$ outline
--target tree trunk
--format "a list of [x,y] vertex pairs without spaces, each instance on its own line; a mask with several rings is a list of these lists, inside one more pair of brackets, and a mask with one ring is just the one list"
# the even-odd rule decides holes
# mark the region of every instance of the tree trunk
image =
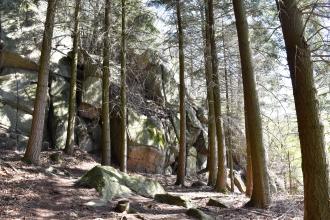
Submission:
[[178,30],[179,52],[179,71],[180,85],[179,89],[180,103],[180,129],[179,152],[178,167],[176,185],[184,185],[185,175],[186,148],[186,119],[185,96],[185,84],[184,73],[185,69],[184,64],[184,47],[183,49],[184,39],[182,26],[181,13],[181,4],[183,4],[181,0],[176,0],[176,4],[177,22]]
[[34,104],[34,109],[31,129],[30,136],[23,160],[28,162],[37,164],[39,162],[39,158],[42,144],[45,115],[45,111],[47,104],[48,81],[49,75],[49,63],[51,51],[54,22],[55,13],[56,7],[56,0],[49,0],[48,3],[46,19],[44,32],[43,36],[43,40],[38,77],[38,81],[36,93],[36,98]]
[[121,140],[122,138],[121,146],[120,150],[121,148],[120,170],[123,172],[127,172],[127,134],[126,130],[127,122],[127,110],[126,83],[126,9],[125,0],[122,0],[122,24],[121,45],[121,94],[120,92],[121,98],[121,121],[122,119],[121,128]]
[[[225,134],[227,149],[228,147],[228,155],[229,165],[230,173],[229,171],[230,181],[230,191],[233,192],[234,192],[234,184],[233,155],[233,148],[231,140],[230,119],[231,115],[230,111],[230,107],[229,90],[229,76],[228,72],[227,67],[226,51],[225,44],[224,29],[222,29],[223,39],[223,51],[224,61],[225,81],[226,101],[226,105],[227,125],[227,133]],[[222,21],[222,28],[224,26]]]
[[323,126],[320,121],[319,115],[318,102],[316,96],[316,92],[313,75],[313,70],[311,58],[311,53],[308,45],[304,37],[304,32],[305,24],[304,24],[301,11],[299,11],[296,0],[283,0],[278,3],[280,18],[287,54],[287,58],[292,82],[298,125],[298,129],[300,141],[302,158],[302,167],[304,183],[304,219],[330,219],[329,181],[329,173],[326,155],[323,130]]
[[247,150],[246,155],[247,153],[246,159],[247,163],[246,172],[247,173],[246,176],[247,176],[246,181],[246,196],[250,197],[252,196],[253,186],[253,171],[252,164],[251,151],[251,147],[249,142],[249,138],[247,122],[246,117],[245,118],[245,126],[246,132],[245,130],[246,138],[246,148]]
[[201,12],[202,22],[202,26],[204,41],[204,56],[205,72],[207,91],[208,113],[208,154],[209,152],[208,159],[208,170],[209,172],[208,185],[213,186],[215,185],[217,176],[217,161],[216,152],[217,154],[215,139],[216,129],[215,124],[214,101],[213,89],[212,70],[211,55],[211,51],[210,38],[208,30],[208,23],[205,18],[208,16],[207,0],[204,0],[204,11]]
[[214,21],[213,0],[208,0],[208,30],[210,38],[211,53],[212,73],[212,77],[214,84],[213,90],[214,100],[214,104],[215,120],[217,141],[218,147],[217,145],[218,153],[218,166],[217,179],[215,189],[219,192],[227,192],[226,185],[227,176],[226,165],[226,156],[224,140],[222,120],[221,117],[221,107],[220,86],[220,82],[218,72],[218,61],[216,44],[215,39]]
[[249,34],[245,8],[243,0],[233,0],[234,11],[235,15],[241,61],[241,62],[244,96],[244,100],[246,121],[249,144],[250,144],[253,172],[253,190],[251,199],[247,205],[248,205],[260,208],[265,208],[270,205],[271,199],[269,188],[269,183],[267,171],[266,154],[263,143],[261,118],[254,74],[249,38]]
[[67,136],[66,140],[65,151],[68,154],[72,154],[74,149],[74,132],[76,113],[76,102],[77,74],[78,52],[79,27],[79,16],[81,0],[76,0],[75,12],[74,17],[75,20],[73,36],[73,51],[71,67],[70,93],[69,102],[69,109],[68,114],[69,112],[68,121]]
[[111,29],[110,22],[111,22],[110,17],[110,6],[111,2],[110,0],[106,0],[105,5],[104,36],[103,62],[103,66],[102,89],[102,111],[101,115],[102,123],[102,152],[101,165],[111,165],[111,149],[110,128],[110,119],[109,104],[110,98],[109,100],[110,84],[110,27]]

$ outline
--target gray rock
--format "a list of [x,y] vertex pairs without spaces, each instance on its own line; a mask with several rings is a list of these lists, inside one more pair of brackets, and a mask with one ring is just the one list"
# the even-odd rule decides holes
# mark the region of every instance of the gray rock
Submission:
[[206,214],[202,211],[196,208],[191,208],[187,210],[186,213],[189,216],[199,220],[214,220],[215,218],[211,216]]
[[164,203],[172,205],[182,206],[186,208],[190,208],[193,207],[193,206],[190,200],[181,196],[177,196],[166,193],[167,194],[159,194],[155,195],[155,200],[158,202]]
[[110,166],[96,166],[89,171],[82,177],[78,180],[77,185],[82,186],[94,188],[99,192],[103,199],[107,201],[111,200],[116,197],[129,195],[133,194],[137,194],[146,197],[153,198],[157,194],[166,192],[165,191],[162,186],[156,181],[147,178],[140,175],[129,175],[125,173],[121,172]]
[[204,182],[201,181],[197,181],[192,183],[191,187],[195,187],[199,188],[205,186],[206,186],[208,185]]
[[149,146],[130,146],[128,151],[128,155],[127,164],[129,170],[135,172],[156,173],[163,173],[164,169],[165,161],[165,156],[163,152],[153,147]]
[[[51,116],[50,120],[51,126],[51,134],[53,135],[52,140],[54,140],[54,147],[57,149],[64,149],[65,147],[67,126],[68,124],[68,100],[70,88],[69,84],[63,77],[53,76],[50,90],[52,101]],[[58,74],[65,75],[70,71],[70,67],[66,65],[60,66],[56,71]]]
[[211,197],[207,203],[207,206],[213,206],[221,208],[228,208],[228,206],[215,199],[212,198]]
[[188,177],[189,176],[193,176],[197,174],[197,152],[195,148],[194,147],[190,147],[188,151],[187,158],[187,166],[186,168]]
[[24,135],[28,135],[30,131],[31,126],[33,109],[33,105],[35,97],[36,84],[32,83],[37,80],[37,74],[29,71],[17,69],[5,68],[1,73],[5,75],[0,76],[0,98],[1,102],[0,107],[0,122],[2,126],[8,129],[15,130],[20,130]]
[[130,202],[127,200],[121,200],[120,202],[119,200],[115,208],[115,211],[120,213],[127,212],[129,211],[130,207]]

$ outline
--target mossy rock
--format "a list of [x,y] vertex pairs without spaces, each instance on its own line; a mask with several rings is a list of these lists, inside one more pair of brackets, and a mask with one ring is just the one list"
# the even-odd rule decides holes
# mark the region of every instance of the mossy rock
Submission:
[[121,172],[110,166],[95,166],[82,177],[78,180],[77,185],[91,188],[95,188],[100,194],[104,200],[111,200],[116,197],[125,196],[133,194],[137,194],[146,197],[153,198],[156,194],[165,192],[162,186],[156,181],[147,178],[140,175],[129,175],[125,173]]
[[199,220],[214,220],[215,218],[211,216],[206,214],[202,211],[198,209],[194,208],[191,208],[187,210],[186,214],[189,216]]
[[155,199],[157,202],[164,203],[171,205],[173,205],[182,206],[186,208],[190,208],[193,207],[193,206],[190,200],[181,196],[177,196],[169,194],[157,194],[156,196],[155,194]]

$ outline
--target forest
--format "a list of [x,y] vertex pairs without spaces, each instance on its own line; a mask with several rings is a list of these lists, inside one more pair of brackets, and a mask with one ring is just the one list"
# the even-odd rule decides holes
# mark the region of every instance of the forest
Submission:
[[202,220],[221,219],[283,219],[330,220],[330,182],[329,178],[330,136],[330,2],[326,0],[108,0],[0,0],[0,219],[198,219]]

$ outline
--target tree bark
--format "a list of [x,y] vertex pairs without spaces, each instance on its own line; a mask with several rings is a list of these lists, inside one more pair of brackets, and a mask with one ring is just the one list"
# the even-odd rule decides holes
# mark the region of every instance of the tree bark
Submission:
[[120,170],[123,172],[127,172],[127,133],[126,129],[127,123],[127,107],[126,86],[126,9],[125,0],[122,0],[122,24],[121,45],[121,94],[120,92],[121,98],[121,121],[122,119],[121,128],[121,140],[122,138],[121,147],[121,151]]
[[330,219],[329,181],[329,173],[324,139],[323,126],[320,120],[318,104],[316,96],[316,90],[314,81],[311,54],[309,47],[304,37],[304,31],[305,25],[303,21],[302,14],[298,8],[296,0],[281,0],[283,1],[277,2],[287,54],[287,57],[293,89],[293,93],[295,102],[299,136],[301,148],[302,160],[302,167],[304,183],[304,219]]
[[184,73],[185,69],[184,62],[184,40],[181,16],[181,4],[183,4],[184,3],[180,0],[176,0],[176,6],[177,22],[178,30],[179,52],[179,75],[180,81],[179,93],[180,101],[180,129],[179,152],[178,167],[176,185],[184,185],[185,178],[185,174],[186,148],[186,119],[185,96],[185,84]]
[[[251,147],[249,141],[249,136],[248,131],[247,120],[245,120],[245,126],[246,132],[245,130],[246,136],[246,148],[247,150],[246,155],[247,153],[246,159],[247,163],[246,172],[247,179],[246,180],[246,196],[250,197],[252,196],[253,186],[253,176],[251,152]],[[246,116],[245,118],[247,118]]]
[[218,159],[218,166],[217,179],[215,187],[216,191],[221,192],[227,192],[226,185],[227,176],[226,165],[226,154],[225,149],[223,128],[221,114],[221,104],[220,87],[220,83],[218,71],[218,61],[216,43],[215,39],[214,18],[213,4],[213,0],[208,0],[208,30],[210,38],[211,53],[212,73],[212,77],[214,85],[213,86],[214,104],[215,120],[217,141]]
[[30,136],[23,160],[32,163],[37,164],[39,161],[43,137],[43,133],[45,116],[45,111],[47,104],[48,81],[49,75],[49,63],[51,51],[55,12],[56,8],[56,0],[49,0],[48,2],[46,19],[44,32],[43,37],[43,41],[38,76],[38,80],[36,94],[36,98],[34,104],[34,109],[31,129]]
[[225,134],[227,149],[228,147],[228,155],[229,165],[230,173],[229,171],[230,181],[230,191],[234,193],[234,179],[233,160],[233,149],[231,137],[230,117],[231,117],[230,107],[229,90],[229,76],[227,68],[227,63],[226,52],[224,32],[223,26],[224,26],[222,21],[223,47],[224,65],[225,77],[226,105],[227,126],[227,133]]
[[238,37],[240,55],[241,61],[244,96],[245,113],[248,137],[251,153],[253,172],[253,190],[251,199],[247,205],[261,208],[265,208],[270,205],[271,199],[269,188],[269,183],[267,171],[266,154],[263,143],[262,130],[262,126],[256,85],[252,61],[249,39],[249,34],[245,8],[243,0],[233,0],[234,11],[236,20],[236,25]]
[[76,101],[77,79],[77,72],[78,54],[78,50],[79,28],[79,20],[80,8],[81,0],[76,0],[75,12],[74,17],[75,21],[73,35],[73,50],[71,68],[70,90],[69,105],[69,110],[67,134],[66,143],[64,151],[68,154],[73,154],[74,146],[74,131],[76,115]]
[[111,0],[105,0],[105,9],[104,32],[104,38],[103,61],[103,66],[102,89],[102,110],[101,114],[102,126],[102,152],[101,165],[111,165],[111,149],[110,128],[110,110],[109,105],[110,97],[109,99],[110,87],[110,27],[111,29],[110,22],[111,22],[110,17],[110,10]]
[[204,41],[204,56],[205,74],[207,90],[208,114],[208,170],[209,172],[208,185],[213,186],[215,185],[217,176],[217,159],[216,154],[217,152],[215,140],[216,129],[215,124],[214,99],[213,90],[212,70],[211,55],[211,51],[210,38],[208,30],[208,22],[204,19],[208,17],[208,11],[207,0],[204,0],[204,11],[201,12],[202,22],[202,26]]

